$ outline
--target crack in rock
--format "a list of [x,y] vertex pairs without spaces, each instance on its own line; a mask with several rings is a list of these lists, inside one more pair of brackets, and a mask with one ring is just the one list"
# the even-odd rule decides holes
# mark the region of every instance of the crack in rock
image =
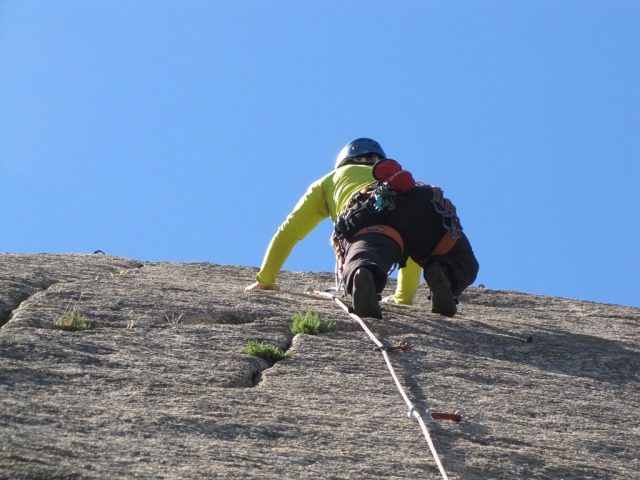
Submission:
[[10,321],[14,311],[18,309],[20,305],[38,293],[46,290],[57,283],[55,282],[45,282],[35,285],[29,285],[26,281],[23,285],[16,282],[11,282],[16,284],[15,289],[21,289],[13,295],[9,295],[8,300],[0,299],[0,328]]
[[[259,360],[258,369],[254,370],[250,370],[248,373],[250,374],[251,380],[247,386],[251,388],[259,387],[263,381],[265,373],[274,366],[281,361],[285,361],[286,358],[279,360],[268,360],[256,357],[253,357]],[[293,339],[289,338],[287,342],[281,347],[279,346],[284,353],[287,353],[291,348],[293,343]]]
[[10,322],[16,310],[35,295],[62,283],[71,283],[101,276],[113,275],[124,270],[138,269],[144,266],[143,262],[115,257],[88,255],[58,255],[40,254],[30,255],[8,254],[0,254],[0,290],[2,294],[0,301],[0,328]]

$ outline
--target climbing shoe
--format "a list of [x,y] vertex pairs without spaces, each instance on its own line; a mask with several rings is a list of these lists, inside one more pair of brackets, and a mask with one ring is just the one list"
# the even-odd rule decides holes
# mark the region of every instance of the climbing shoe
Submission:
[[372,272],[366,268],[359,268],[354,275],[352,296],[353,300],[353,312],[360,317],[370,317],[382,319],[382,312],[378,300],[374,278]]
[[425,279],[430,290],[431,308],[432,313],[436,313],[451,317],[457,312],[456,299],[451,290],[451,283],[443,266],[439,263],[431,263],[425,271]]

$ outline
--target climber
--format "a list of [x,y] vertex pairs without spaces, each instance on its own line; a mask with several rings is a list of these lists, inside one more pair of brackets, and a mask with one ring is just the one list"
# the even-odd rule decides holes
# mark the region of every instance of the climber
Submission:
[[339,153],[334,170],[312,183],[274,235],[267,249],[255,282],[244,290],[279,290],[276,278],[294,246],[327,217],[331,217],[336,226],[332,239],[337,256],[337,271],[345,293],[351,295],[354,313],[362,317],[382,318],[380,303],[381,294],[395,265],[400,266],[395,294],[384,300],[402,304],[411,304],[419,285],[421,268],[430,291],[431,312],[453,317],[457,310],[457,297],[475,280],[479,267],[470,244],[461,227],[453,204],[443,196],[439,188],[418,182],[395,161],[388,159],[379,143],[369,138],[358,138],[348,143]]

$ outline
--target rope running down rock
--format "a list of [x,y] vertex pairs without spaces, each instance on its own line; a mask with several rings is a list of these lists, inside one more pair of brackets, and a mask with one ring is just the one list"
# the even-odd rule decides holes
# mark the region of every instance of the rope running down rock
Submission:
[[[448,477],[440,459],[434,444],[429,434],[425,421],[417,407],[411,402],[403,388],[394,370],[385,347],[370,330],[365,323],[360,317],[349,311],[349,309],[341,300],[331,293],[325,292],[317,292],[316,290],[315,294],[332,300],[352,318],[357,321],[365,332],[376,345],[382,354],[393,379],[404,401],[409,409],[408,416],[419,423],[431,452],[443,479],[448,480]],[[455,421],[460,421],[460,415],[452,414],[456,417],[451,417],[451,414],[444,414],[447,418],[443,417],[439,419],[452,419]],[[432,417],[436,420],[436,414]]]

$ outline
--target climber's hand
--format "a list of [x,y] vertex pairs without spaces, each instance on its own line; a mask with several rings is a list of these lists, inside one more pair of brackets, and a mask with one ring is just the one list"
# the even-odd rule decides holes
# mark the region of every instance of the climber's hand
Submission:
[[392,293],[392,295],[389,295],[382,298],[381,302],[384,303],[397,303],[395,299],[395,297]]
[[278,285],[269,285],[258,282],[256,282],[245,288],[245,292],[256,290],[274,290],[276,291],[281,289]]

